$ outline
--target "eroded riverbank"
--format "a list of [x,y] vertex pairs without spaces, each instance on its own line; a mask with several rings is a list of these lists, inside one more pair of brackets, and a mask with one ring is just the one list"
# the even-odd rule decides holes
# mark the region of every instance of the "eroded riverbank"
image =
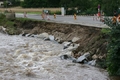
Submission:
[[[82,80],[101,80],[101,78],[102,77],[103,78],[102,80],[109,80],[107,72],[103,69],[96,68],[91,66],[87,65],[78,64],[68,60],[62,60],[60,59],[60,55],[62,55],[66,53],[71,53],[71,50],[70,52],[63,49],[63,45],[62,44],[58,44],[51,42],[47,41],[47,43],[39,39],[28,37],[27,38],[20,36],[14,36],[9,37],[8,35],[4,35],[5,37],[7,36],[7,38],[3,38],[1,41],[5,40],[5,44],[0,44],[5,47],[0,50],[3,50],[2,53],[6,53],[1,56],[4,56],[3,61],[8,61],[8,63],[2,62],[1,63],[5,68],[2,67],[1,71],[3,71],[3,76],[5,76],[0,78],[3,79],[9,79],[6,77],[8,77],[14,80],[19,80],[20,77],[23,77],[23,79],[28,80],[35,80],[33,79],[40,80],[67,80],[78,80],[79,78]],[[28,34],[40,34],[45,32],[49,34],[49,35],[53,35],[61,43],[65,41],[70,41],[74,38],[75,38],[79,39],[73,43],[75,43],[80,45],[76,50],[72,50],[72,53],[78,57],[79,56],[84,53],[89,52],[90,54],[90,60],[96,59],[100,62],[106,58],[107,49],[106,51],[107,42],[106,39],[107,39],[106,35],[102,34],[101,31],[102,28],[92,27],[93,26],[88,26],[73,24],[66,24],[49,22],[39,21],[34,21],[28,20],[23,22],[18,20],[14,20],[14,27],[16,30],[14,35],[18,35],[22,33]],[[11,78],[11,73],[14,77],[15,78]],[[3,45],[11,46],[9,48]],[[18,69],[14,71],[13,68],[14,68]],[[74,76],[71,79],[70,76]],[[9,68],[8,67],[8,66],[13,66]],[[98,74],[101,75],[99,78]],[[10,57],[5,57],[8,55]],[[9,59],[11,60],[13,61],[9,61]],[[107,66],[103,66],[104,68]],[[8,49],[9,50],[4,50],[6,49]],[[9,31],[9,29],[6,30]],[[93,74],[90,73],[93,72]]]
[[60,41],[62,42],[66,41],[70,41],[71,40],[75,37],[79,38],[78,39],[75,43],[80,44],[80,46],[74,51],[72,52],[76,53],[80,53],[83,54],[87,52],[90,52],[91,53],[91,57],[99,59],[105,59],[106,57],[107,49],[106,51],[107,41],[107,36],[101,32],[102,28],[95,27],[89,26],[80,25],[74,24],[67,24],[57,23],[49,22],[39,21],[41,22],[37,21],[26,21],[22,23],[23,22],[17,21],[16,22],[15,21],[18,32],[17,34],[24,32],[25,33],[38,34],[46,32],[47,33],[50,35],[52,35]]

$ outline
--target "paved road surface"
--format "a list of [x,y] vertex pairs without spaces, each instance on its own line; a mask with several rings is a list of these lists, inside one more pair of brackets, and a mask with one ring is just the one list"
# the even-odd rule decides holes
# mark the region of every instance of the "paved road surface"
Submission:
[[[107,27],[104,23],[99,21],[98,19],[98,21],[94,20],[93,21],[93,16],[77,16],[77,21],[76,19],[75,21],[73,16],[65,16],[57,15],[55,20],[53,15],[48,16],[50,17],[50,20],[44,19],[47,21],[61,23],[75,24],[87,25],[91,26],[98,27],[106,28]],[[35,14],[27,14],[27,17],[33,19],[42,20],[42,19],[41,15]],[[24,15],[20,13],[16,13],[16,17],[24,17]]]

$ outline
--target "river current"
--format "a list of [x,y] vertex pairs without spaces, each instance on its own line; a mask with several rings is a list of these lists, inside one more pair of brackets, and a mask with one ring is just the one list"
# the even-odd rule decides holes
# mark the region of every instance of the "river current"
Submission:
[[90,66],[86,64],[82,64],[74,63],[70,60],[61,60],[60,57],[62,55],[72,53],[68,50],[64,50],[63,48],[63,44],[59,44],[52,41],[45,41],[42,39],[41,38],[25,37],[17,35],[13,35],[11,36],[0,33],[0,80],[109,80],[108,75],[108,74],[105,70]]

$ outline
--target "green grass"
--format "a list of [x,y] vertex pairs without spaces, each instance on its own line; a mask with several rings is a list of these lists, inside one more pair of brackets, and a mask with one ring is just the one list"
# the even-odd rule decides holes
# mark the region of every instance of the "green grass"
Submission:
[[16,20],[18,20],[22,22],[28,21],[33,19],[25,18],[16,18]]
[[111,31],[110,28],[102,28],[101,32],[105,34],[111,33],[109,32]]
[[27,12],[27,14],[41,14],[43,12]]

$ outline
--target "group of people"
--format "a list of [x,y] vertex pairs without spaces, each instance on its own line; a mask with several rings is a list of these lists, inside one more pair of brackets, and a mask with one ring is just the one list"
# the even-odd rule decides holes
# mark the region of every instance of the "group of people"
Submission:
[[104,22],[104,12],[100,13],[99,11],[97,14],[94,14],[93,19],[94,20],[98,20],[102,22]]
[[[102,22],[104,22],[104,12],[100,13],[99,11],[97,14],[94,14],[93,19],[94,20],[98,20]],[[117,23],[115,22],[119,22],[120,24],[120,14],[117,14],[115,11],[114,14],[112,18],[112,23],[115,24]],[[45,10],[43,10],[41,14],[42,19],[44,20],[48,19],[46,20],[50,20],[49,14],[48,10],[43,11]],[[27,12],[24,12],[24,17],[27,18]],[[74,14],[74,18],[76,21],[77,17],[76,19],[76,14]],[[56,19],[56,14],[54,14],[54,19]]]
[[[46,20],[50,20],[49,14],[48,11],[42,11],[41,16],[43,20],[48,19]],[[27,18],[27,12],[24,12],[24,18]]]

